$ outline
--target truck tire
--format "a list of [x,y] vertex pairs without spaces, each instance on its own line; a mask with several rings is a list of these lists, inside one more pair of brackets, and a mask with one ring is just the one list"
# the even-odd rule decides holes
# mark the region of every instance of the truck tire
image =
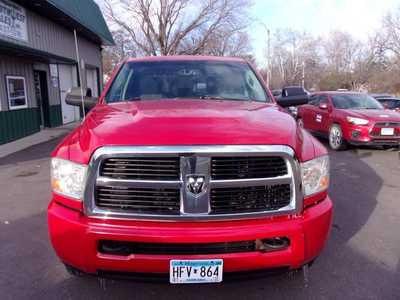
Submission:
[[330,148],[336,151],[338,151],[343,150],[347,148],[347,143],[343,136],[343,133],[341,128],[340,125],[336,124],[334,124],[330,127],[329,134],[329,142]]
[[75,277],[80,277],[84,275],[85,274],[81,271],[69,265],[65,264],[64,263],[67,272],[71,275]]

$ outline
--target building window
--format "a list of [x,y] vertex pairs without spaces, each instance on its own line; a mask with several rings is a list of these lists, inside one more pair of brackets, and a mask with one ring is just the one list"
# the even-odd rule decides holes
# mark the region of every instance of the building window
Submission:
[[28,107],[27,100],[26,88],[25,79],[24,77],[16,76],[6,76],[6,80],[9,106],[10,110],[20,109]]

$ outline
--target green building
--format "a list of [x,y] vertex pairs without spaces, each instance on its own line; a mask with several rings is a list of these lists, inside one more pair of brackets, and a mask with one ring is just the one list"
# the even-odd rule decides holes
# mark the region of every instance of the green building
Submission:
[[[65,103],[65,96],[69,89],[81,85],[91,88],[93,96],[98,96],[102,87],[102,46],[113,45],[114,41],[98,6],[93,0],[0,0],[0,145],[34,133],[46,127],[54,127],[76,121],[80,118],[79,109]],[[77,34],[81,68],[79,71],[76,54],[74,30]]]

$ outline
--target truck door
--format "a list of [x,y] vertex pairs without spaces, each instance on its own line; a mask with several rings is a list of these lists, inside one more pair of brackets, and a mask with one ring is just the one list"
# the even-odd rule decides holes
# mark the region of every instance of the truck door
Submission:
[[315,122],[316,108],[319,104],[319,95],[314,95],[310,97],[310,99],[309,103],[305,106],[303,112],[304,110],[303,116],[302,114],[304,124],[304,128],[310,130],[315,130]]
[[328,98],[326,95],[320,95],[319,98],[318,104],[315,108],[314,126],[314,130],[319,132],[322,133],[327,133],[329,130],[330,108]]

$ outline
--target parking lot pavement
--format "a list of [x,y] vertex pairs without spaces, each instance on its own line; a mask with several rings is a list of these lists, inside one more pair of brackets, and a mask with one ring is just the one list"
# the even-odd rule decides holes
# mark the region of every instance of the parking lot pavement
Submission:
[[47,236],[46,207],[50,198],[49,181],[49,154],[59,140],[54,140],[27,149],[0,159],[0,290],[2,299],[101,299],[106,298],[127,299],[247,299],[400,299],[400,177],[399,154],[395,152],[366,149],[331,153],[331,171],[332,183],[330,193],[335,205],[334,222],[330,238],[324,251],[310,270],[308,287],[304,286],[302,274],[285,274],[254,280],[233,282],[220,285],[171,286],[167,284],[143,283],[124,281],[109,281],[106,290],[101,289],[96,278],[91,277],[75,278],[69,276],[53,252]]

